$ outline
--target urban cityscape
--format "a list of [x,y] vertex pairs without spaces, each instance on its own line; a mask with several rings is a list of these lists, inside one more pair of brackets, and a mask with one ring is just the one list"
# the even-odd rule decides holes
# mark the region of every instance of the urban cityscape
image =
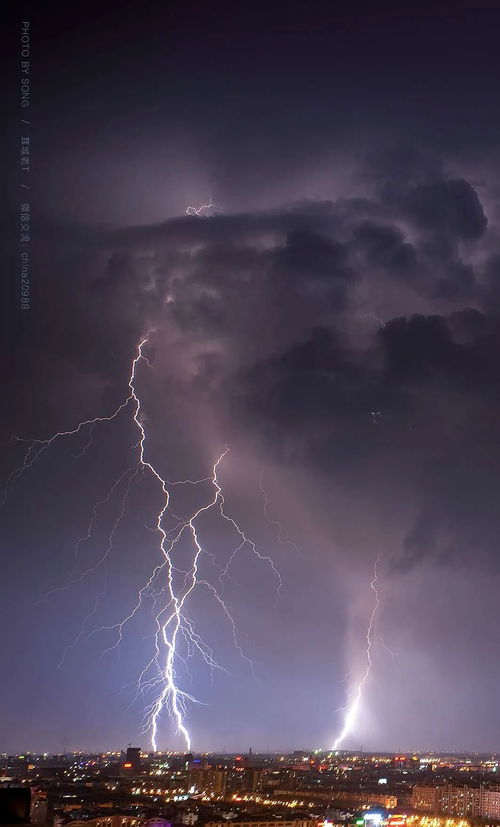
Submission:
[[40,825],[50,824],[59,827],[121,827],[184,825],[206,827],[303,827],[354,826],[379,827],[465,827],[494,824],[500,819],[500,755],[416,753],[406,754],[331,752],[296,750],[289,754],[254,754],[252,750],[240,755],[215,754],[147,753],[131,745],[122,751],[94,754],[34,755],[0,756],[2,813],[10,812],[13,823],[20,820]]

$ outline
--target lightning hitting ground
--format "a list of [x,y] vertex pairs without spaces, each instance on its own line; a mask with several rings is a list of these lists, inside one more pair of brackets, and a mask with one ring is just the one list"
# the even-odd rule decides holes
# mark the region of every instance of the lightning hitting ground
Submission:
[[370,674],[373,665],[371,653],[373,642],[373,632],[376,614],[380,605],[379,593],[377,587],[378,578],[377,569],[380,558],[378,555],[374,564],[373,577],[370,583],[370,587],[374,594],[374,603],[370,617],[366,635],[366,665],[360,680],[355,687],[351,698],[345,708],[346,712],[343,725],[341,731],[335,740],[332,746],[333,751],[337,750],[346,737],[351,734],[355,726],[363,695],[363,690]]
[[[226,510],[223,491],[219,476],[221,466],[229,450],[227,446],[218,455],[209,475],[197,480],[188,479],[172,482],[165,478],[148,453],[146,427],[140,398],[136,390],[137,372],[140,366],[152,367],[144,351],[149,342],[145,337],[139,344],[132,362],[126,398],[110,415],[85,420],[69,430],[56,433],[46,439],[31,439],[15,436],[9,441],[26,445],[23,462],[11,472],[6,483],[2,504],[6,502],[14,485],[55,441],[74,437],[88,428],[88,437],[83,449],[74,456],[81,456],[91,449],[95,428],[128,413],[137,431],[138,439],[133,447],[137,457],[115,481],[106,495],[97,501],[93,507],[86,532],[75,544],[73,573],[62,589],[68,588],[105,565],[111,553],[117,529],[125,514],[132,485],[140,473],[150,475],[161,493],[161,503],[151,528],[158,537],[159,558],[146,582],[139,588],[132,610],[117,623],[88,630],[88,626],[106,592],[106,580],[95,598],[94,607],[83,621],[79,634],[63,653],[61,666],[68,652],[83,638],[106,632],[114,633],[114,642],[102,654],[117,648],[128,624],[134,619],[147,600],[152,601],[154,624],[152,655],[140,672],[136,685],[137,694],[144,697],[153,692],[153,700],[146,705],[144,730],[150,733],[152,749],[158,751],[161,719],[164,712],[169,714],[188,751],[193,743],[187,720],[187,704],[200,702],[184,685],[181,675],[189,675],[188,660],[197,652],[212,673],[216,670],[228,671],[216,660],[212,649],[197,632],[190,611],[190,602],[199,588],[206,590],[227,619],[237,651],[253,672],[253,664],[239,643],[236,623],[223,595],[224,580],[237,556],[246,549],[270,568],[276,581],[278,597],[282,579],[270,556],[261,553],[254,542]],[[200,517],[212,511],[234,532],[237,545],[222,566],[204,547],[200,534]],[[79,572],[82,546],[90,539],[100,509],[109,503],[121,488],[119,506],[109,534],[107,544],[97,562]],[[189,514],[178,516],[171,507],[172,489],[186,486],[211,490],[205,501]],[[202,555],[207,555],[218,570],[218,587],[199,573]],[[185,559],[180,568],[174,555],[186,537],[189,541],[190,553],[182,549]],[[174,524],[167,528],[167,516]]]

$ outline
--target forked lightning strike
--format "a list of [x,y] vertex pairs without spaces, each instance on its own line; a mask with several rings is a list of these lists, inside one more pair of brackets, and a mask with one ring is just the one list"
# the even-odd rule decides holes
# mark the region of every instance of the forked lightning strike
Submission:
[[340,745],[352,731],[356,721],[362,699],[363,689],[370,674],[372,666],[371,650],[373,643],[373,632],[375,617],[380,604],[379,593],[376,585],[378,580],[377,567],[380,558],[380,554],[376,559],[374,566],[373,578],[370,584],[370,587],[374,593],[375,597],[374,605],[371,613],[366,636],[367,645],[366,648],[366,668],[360,680],[355,689],[353,697],[343,709],[347,710],[344,719],[342,730],[334,742],[332,748],[333,751],[337,750]]
[[[181,686],[178,676],[180,663],[187,668],[187,660],[197,651],[212,672],[216,669],[227,671],[217,663],[212,650],[201,638],[187,612],[189,599],[197,587],[207,589],[229,621],[235,648],[253,671],[253,665],[239,644],[236,623],[220,591],[200,573],[201,556],[206,553],[219,570],[221,583],[238,553],[247,545],[255,557],[270,567],[277,581],[278,595],[282,584],[281,577],[271,558],[259,552],[255,544],[225,510],[225,499],[218,476],[219,467],[228,452],[227,446],[214,463],[211,475],[198,480],[189,479],[173,482],[166,480],[146,455],[146,436],[140,400],[135,387],[137,367],[141,361],[152,367],[143,352],[148,339],[143,339],[138,346],[132,365],[128,384],[129,394],[111,415],[82,421],[72,430],[57,433],[45,440],[14,437],[10,440],[28,444],[23,463],[10,474],[6,484],[3,502],[5,502],[13,485],[57,439],[79,434],[86,426],[90,426],[89,439],[78,457],[90,449],[95,426],[115,419],[125,409],[132,407],[132,420],[139,433],[137,461],[118,478],[105,496],[94,505],[86,533],[76,542],[74,572],[64,588],[81,581],[106,563],[112,550],[115,534],[124,515],[131,486],[141,468],[155,479],[162,493],[162,502],[151,530],[159,535],[159,548],[162,558],[154,567],[146,583],[140,588],[135,605],[126,617],[115,625],[96,628],[88,634],[86,629],[106,591],[106,583],[96,598],[93,609],[84,620],[78,636],[65,650],[62,661],[80,639],[105,631],[116,632],[116,640],[103,654],[117,647],[122,639],[124,627],[137,615],[146,598],[152,598],[155,624],[153,655],[140,673],[136,688],[140,694],[156,690],[156,698],[146,709],[145,731],[150,731],[153,750],[158,751],[159,725],[163,711],[168,710],[189,751],[191,747],[191,736],[186,724],[186,706],[188,702],[198,702],[193,695]],[[90,539],[97,517],[98,508],[108,503],[123,480],[127,481],[120,508],[110,532],[106,549],[97,562],[78,573],[81,546]],[[223,567],[215,561],[215,556],[204,550],[199,534],[198,518],[213,509],[235,530],[239,543]],[[194,510],[189,517],[179,517],[170,508],[170,488],[177,486],[196,486],[210,483],[214,491],[208,501]],[[185,534],[190,537],[193,553],[190,564],[185,570],[175,566],[172,554]],[[166,529],[164,523],[167,512],[177,521],[173,529]],[[200,208],[195,214],[214,205],[210,197],[210,204]],[[186,657],[181,650],[182,642],[187,646]],[[175,585],[179,574],[181,585]]]

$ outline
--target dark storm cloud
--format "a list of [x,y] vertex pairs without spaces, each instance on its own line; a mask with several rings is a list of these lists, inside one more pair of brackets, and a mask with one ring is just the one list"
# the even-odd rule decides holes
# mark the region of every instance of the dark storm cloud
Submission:
[[[493,499],[471,496],[466,509],[463,502],[471,480],[466,469],[474,466],[478,491],[491,486],[497,431],[488,414],[490,404],[498,398],[500,376],[494,355],[500,343],[499,326],[494,314],[476,309],[494,302],[498,259],[491,256],[483,267],[474,261],[488,222],[476,191],[468,181],[447,176],[442,165],[411,155],[404,165],[396,152],[391,167],[389,155],[372,161],[372,175],[384,182],[365,198],[302,204],[254,215],[183,217],[160,225],[87,233],[91,251],[77,261],[75,273],[78,289],[61,286],[69,308],[67,328],[59,321],[56,338],[50,319],[60,315],[60,305],[47,309],[44,344],[48,351],[55,350],[61,334],[68,343],[64,357],[75,370],[94,375],[107,383],[106,393],[117,396],[116,366],[125,364],[140,336],[149,331],[169,331],[170,353],[160,356],[166,375],[194,349],[186,377],[175,380],[222,416],[230,433],[248,429],[279,462],[302,463],[324,474],[347,473],[352,486],[360,482],[371,465],[380,467],[381,497],[385,479],[406,475],[417,515],[402,541],[398,566],[404,570],[425,559],[458,561],[474,535],[477,557],[492,558],[494,544],[489,540],[500,528]],[[82,230],[66,231],[66,245],[55,261],[55,277],[73,261],[76,239],[82,245]],[[408,314],[391,320],[383,309],[393,287],[404,290],[399,304]],[[367,295],[386,319],[381,328],[366,303]],[[442,312],[413,313],[424,302]],[[464,440],[470,453],[464,465]]]
[[500,255],[496,255],[491,257],[486,261],[484,269],[484,302],[487,307],[494,310],[500,308]]
[[368,221],[363,221],[355,227],[353,235],[353,247],[364,259],[367,266],[387,274],[391,277],[405,281],[416,289],[422,289],[424,270],[422,263],[418,261],[417,250],[412,244],[405,240],[404,233],[396,226]]
[[[420,4],[409,13],[402,4],[287,3],[170,2],[140,6],[126,1],[92,8],[33,9],[33,167],[32,310],[16,315],[18,282],[8,277],[4,374],[12,399],[1,410],[5,440],[14,432],[43,437],[88,417],[110,413],[125,399],[132,356],[141,337],[148,336],[147,359],[138,372],[150,453],[172,479],[204,476],[226,441],[231,449],[223,474],[229,500],[284,565],[284,599],[278,607],[241,577],[242,633],[262,647],[262,682],[252,686],[246,675],[224,686],[219,706],[195,708],[202,747],[295,746],[289,740],[326,745],[346,687],[336,681],[358,661],[370,597],[369,576],[378,553],[384,606],[377,621],[388,644],[400,653],[398,675],[377,664],[365,703],[378,726],[373,747],[490,747],[495,674],[498,510],[500,245],[498,195],[498,11],[468,4]],[[9,620],[8,663],[2,701],[22,723],[10,725],[11,748],[60,749],[64,719],[74,746],[119,747],[137,731],[141,712],[122,713],[115,689],[134,680],[146,637],[109,666],[96,637],[75,649],[75,669],[54,673],[64,648],[95,601],[90,582],[51,599],[39,613],[40,591],[60,582],[93,506],[128,462],[138,437],[127,412],[116,426],[96,427],[93,447],[82,457],[71,439],[58,441],[15,485],[4,511]],[[138,569],[157,554],[149,519],[158,495],[139,477],[111,561],[109,591],[101,609],[113,623],[136,592]],[[304,559],[277,543],[263,517],[258,481],[261,470],[270,491],[270,509],[304,553]],[[116,503],[112,498],[83,554],[97,554]],[[210,190],[218,207],[209,218],[184,215],[187,204],[203,204]],[[479,708],[465,673],[482,675],[485,703]],[[12,216],[18,217],[17,158],[12,158]],[[16,444],[5,447],[6,477],[19,459]],[[16,273],[18,237],[14,234],[8,273]],[[369,742],[362,724],[356,744]],[[19,125],[17,107],[6,121]]]
[[[394,285],[406,292],[401,304],[410,310],[418,297],[442,304],[445,313],[468,304],[481,305],[497,289],[497,258],[490,257],[483,269],[475,263],[469,242],[479,243],[487,223],[475,189],[466,181],[441,176],[430,183],[414,185],[412,167],[406,167],[406,183],[398,165],[398,200],[383,196],[298,205],[254,215],[216,216],[208,218],[184,217],[153,226],[96,231],[66,228],[57,254],[45,243],[58,298],[47,303],[48,318],[44,323],[47,343],[54,347],[61,331],[50,323],[50,318],[68,319],[65,356],[81,370],[97,370],[106,376],[109,353],[126,354],[148,326],[170,322],[201,340],[217,337],[230,346],[243,345],[252,359],[252,342],[244,338],[259,326],[269,352],[278,351],[282,333],[291,344],[314,327],[344,325],[362,308],[365,292],[384,305],[384,293]],[[92,346],[80,347],[80,335],[93,340]]]
[[[424,298],[453,304],[474,301],[478,289],[475,269],[446,227],[415,237],[419,224],[374,198],[303,204],[256,215],[216,216],[207,219],[184,217],[158,225],[96,232],[65,228],[65,240],[56,258],[47,250],[59,298],[47,313],[69,319],[68,330],[82,319],[82,336],[92,331],[93,342],[84,348],[72,344],[79,336],[68,336],[68,355],[73,349],[75,361],[91,360],[93,369],[102,370],[113,340],[114,355],[130,352],[130,344],[148,324],[171,314],[182,329],[191,329],[201,335],[239,325],[242,317],[248,330],[251,314],[279,331],[288,328],[289,337],[312,326],[329,322],[346,311],[357,291],[361,296],[363,282],[382,295],[381,285],[393,283]],[[60,275],[65,269],[72,274],[71,281]],[[266,329],[270,348],[273,332]],[[170,303],[165,307],[163,303],[168,294]],[[106,348],[99,347],[101,336]],[[64,304],[68,312],[60,313]]]
[[480,238],[486,230],[487,222],[482,205],[476,192],[469,182],[462,179],[448,179],[419,185],[410,190],[405,205],[407,214],[416,225],[434,234],[449,234],[463,240]]
[[[375,364],[371,353],[350,353],[342,339],[330,331],[316,329],[309,339],[255,367],[239,380],[240,401],[250,420],[274,425],[269,434],[271,446],[281,445],[283,450],[292,437],[297,454],[290,459],[313,463],[327,473],[346,474],[351,483],[361,485],[368,467],[375,462],[380,466],[382,486],[385,473],[412,477],[417,516],[404,541],[398,566],[405,570],[428,558],[440,563],[468,564],[471,555],[494,566],[497,557],[496,538],[500,530],[500,514],[497,502],[498,489],[500,428],[493,413],[500,399],[500,372],[496,355],[500,346],[500,321],[471,310],[450,317],[420,316],[390,320],[379,332],[378,360]],[[467,332],[466,342],[455,342],[451,327]],[[365,426],[373,409],[380,410],[370,429]],[[399,438],[406,430],[406,439]]]

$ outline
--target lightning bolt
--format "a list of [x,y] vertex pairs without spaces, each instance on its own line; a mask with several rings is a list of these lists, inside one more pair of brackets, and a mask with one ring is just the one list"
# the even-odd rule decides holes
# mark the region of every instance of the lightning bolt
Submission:
[[370,674],[372,666],[371,650],[373,643],[373,631],[375,618],[380,602],[377,586],[378,579],[377,568],[380,558],[380,554],[375,560],[373,572],[373,578],[370,583],[370,587],[374,594],[374,604],[370,617],[366,635],[366,667],[350,701],[345,708],[346,712],[342,729],[333,744],[332,749],[333,751],[337,750],[340,745],[352,731],[356,721],[362,699],[363,689]]
[[200,216],[204,214],[211,208],[216,206],[212,199],[212,195],[209,190],[209,203],[202,205],[197,208],[193,206],[188,206],[185,211],[187,215],[194,216]]
[[300,550],[296,544],[291,540],[287,539],[283,536],[283,531],[281,523],[275,518],[270,515],[269,510],[269,495],[264,485],[263,470],[260,475],[259,483],[259,487],[264,499],[263,510],[265,518],[269,524],[276,529],[278,542],[282,545],[287,545],[292,547],[299,555],[305,559],[305,555]]
[[[137,452],[137,460],[121,474],[108,491],[93,507],[86,533],[77,541],[74,551],[74,569],[69,581],[61,590],[81,581],[99,568],[105,566],[112,551],[115,535],[125,513],[131,486],[139,471],[149,474],[157,484],[162,498],[152,526],[144,526],[158,535],[160,557],[145,584],[139,589],[135,604],[127,616],[115,624],[87,630],[91,618],[95,616],[106,591],[107,579],[95,600],[93,608],[83,620],[79,634],[64,652],[60,664],[83,637],[89,638],[98,633],[109,631],[114,633],[115,641],[101,655],[116,649],[122,640],[125,627],[137,616],[147,598],[153,599],[154,634],[153,654],[140,673],[136,685],[138,695],[155,691],[155,699],[146,707],[144,731],[150,733],[153,751],[158,750],[160,720],[164,711],[169,713],[189,752],[191,748],[192,739],[186,723],[188,703],[201,703],[182,686],[179,676],[182,666],[190,677],[187,661],[197,652],[213,674],[214,670],[228,671],[216,661],[212,648],[203,641],[188,613],[188,604],[195,590],[199,588],[207,590],[228,621],[236,650],[254,673],[254,666],[239,642],[236,623],[229,607],[222,594],[200,571],[202,556],[207,555],[219,571],[221,587],[235,558],[244,548],[248,548],[257,560],[269,566],[276,580],[278,597],[283,580],[271,557],[260,552],[254,542],[227,511],[223,490],[218,476],[221,465],[229,450],[227,445],[213,464],[211,474],[198,480],[186,479],[172,482],[164,478],[147,454],[147,438],[140,398],[136,390],[137,373],[140,362],[152,367],[143,351],[148,342],[145,337],[139,344],[132,362],[126,399],[109,415],[83,421],[71,430],[59,432],[47,439],[26,439],[13,436],[9,442],[19,442],[28,446],[23,461],[10,475],[5,486],[4,504],[14,484],[56,440],[74,436],[89,428],[88,437],[80,456],[92,447],[95,426],[115,420],[126,409],[131,410],[131,419],[138,433],[138,440],[133,447]],[[81,546],[90,539],[101,507],[107,504],[124,482],[125,486],[119,511],[111,528],[106,548],[96,562],[79,573]],[[200,535],[199,519],[212,510],[236,533],[238,544],[223,566],[217,563],[214,555],[204,549]],[[188,516],[178,516],[171,507],[171,489],[181,486],[196,486],[211,485],[212,495]],[[174,552],[184,538],[188,538],[192,549],[191,561],[185,571],[174,564]],[[167,516],[176,522],[172,528],[167,528]]]
[[[89,431],[90,437],[82,452],[85,453],[87,449],[92,443],[92,436],[95,425],[102,423],[109,422],[117,418],[120,413],[128,406],[133,397],[131,393],[116,409],[110,416],[98,417],[80,422],[73,430],[58,432],[46,440],[36,439],[30,439],[14,436],[4,444],[9,444],[15,442],[27,444],[28,448],[24,457],[22,464],[13,470],[7,479],[2,500],[0,503],[0,509],[6,504],[9,494],[15,483],[40,457],[57,440],[66,437],[75,436],[84,430],[86,426],[90,426]],[[136,360],[134,360],[134,370],[135,368]]]
[[365,318],[371,318],[378,323],[381,328],[385,328],[386,324],[381,318],[374,314],[370,312],[370,313],[363,314],[364,319]]
[[378,638],[382,646],[391,657],[393,666],[396,673],[398,668],[397,665],[396,660],[398,656],[398,653],[391,649],[386,643],[384,639],[381,635],[378,635]]
[[[71,586],[81,582],[103,565],[109,557],[113,549],[114,537],[125,514],[126,506],[132,483],[139,471],[139,463],[134,467],[126,469],[112,485],[105,497],[95,503],[87,528],[86,534],[80,537],[74,546],[74,564],[73,571],[65,585],[55,587],[49,590],[40,603],[57,593],[65,591]],[[91,539],[93,529],[97,519],[99,508],[108,503],[125,478],[127,482],[121,502],[121,507],[109,534],[107,547],[98,561],[78,573],[80,562],[80,549],[82,545]],[[75,642],[68,647],[66,651],[74,647]],[[83,631],[78,636],[77,641],[81,638]],[[61,664],[66,659],[64,655]],[[86,620],[90,619],[89,615]]]

